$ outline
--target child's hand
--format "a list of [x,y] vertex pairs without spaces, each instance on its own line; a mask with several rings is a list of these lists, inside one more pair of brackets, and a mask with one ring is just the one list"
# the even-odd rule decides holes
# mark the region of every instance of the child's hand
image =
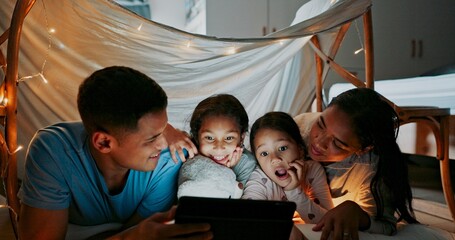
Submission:
[[236,148],[231,156],[231,159],[227,161],[226,166],[230,168],[234,167],[240,160],[241,157],[243,153],[243,147],[236,147]]
[[284,189],[285,190],[291,190],[296,188],[300,186],[302,186],[302,190],[304,190],[305,186],[304,187],[305,181],[305,177],[308,169],[308,165],[302,160],[299,159],[294,161],[289,164],[291,168],[287,171],[291,177],[291,183],[287,185]]

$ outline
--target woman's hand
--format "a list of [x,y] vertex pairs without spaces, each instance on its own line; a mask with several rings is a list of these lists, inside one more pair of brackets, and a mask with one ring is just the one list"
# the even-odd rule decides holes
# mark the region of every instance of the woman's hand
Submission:
[[212,239],[214,235],[210,231],[210,224],[170,224],[169,222],[175,218],[176,205],[169,210],[169,211],[161,213],[157,213],[145,219],[138,224],[114,236],[107,238],[112,240],[119,239],[188,239],[199,240]]
[[352,201],[346,201],[332,209],[328,211],[320,221],[313,228],[314,231],[322,231],[321,240],[325,240],[328,239],[330,234],[332,234],[332,240],[338,240],[347,239],[358,240],[359,238],[358,231],[359,233],[359,228],[369,228],[370,220],[369,216],[366,212],[362,210],[358,204]]
[[229,168],[231,168],[235,166],[240,160],[243,153],[243,147],[236,147],[236,148],[233,153],[230,159],[226,162],[226,166]]
[[302,187],[302,191],[306,190],[305,189],[305,177],[307,173],[308,168],[307,164],[305,164],[304,160],[299,160],[294,161],[289,164],[291,168],[288,172],[291,177],[291,183],[290,183],[283,189],[286,191],[292,190],[298,187]]
[[188,152],[188,158],[193,158],[198,152],[196,147],[186,132],[176,129],[168,123],[163,133],[168,143],[168,144],[172,159],[177,163],[178,161],[176,154],[176,150],[182,162],[186,161],[185,155],[182,149],[186,149]]

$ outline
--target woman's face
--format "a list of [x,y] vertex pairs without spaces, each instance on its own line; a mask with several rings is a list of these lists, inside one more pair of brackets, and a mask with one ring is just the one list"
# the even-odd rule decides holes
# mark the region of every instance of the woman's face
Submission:
[[313,124],[308,141],[308,150],[310,157],[314,160],[321,162],[333,162],[340,161],[355,153],[360,152],[361,146],[359,139],[355,134],[352,128],[349,116],[344,112],[340,110],[335,106],[332,106],[323,111],[318,120]]
[[217,163],[225,166],[231,158],[233,153],[236,149],[236,147],[240,146],[243,140],[243,136],[236,122],[233,118],[222,116],[211,116],[204,119],[198,132],[199,138],[198,140],[199,144],[199,153],[211,159]]
[[254,141],[255,150],[254,148],[255,155],[261,168],[270,179],[282,187],[286,187],[292,180],[292,176],[288,171],[295,171],[295,168],[291,167],[290,163],[303,158],[303,149],[288,135],[280,131],[265,128],[257,131]]

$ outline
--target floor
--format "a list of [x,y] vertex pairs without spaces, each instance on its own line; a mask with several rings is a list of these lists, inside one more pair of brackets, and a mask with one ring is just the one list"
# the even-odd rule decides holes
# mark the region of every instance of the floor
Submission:
[[[422,156],[408,155],[409,178],[413,194],[413,207],[417,218],[421,223],[433,226],[451,232],[455,240],[455,225],[450,212],[446,204],[442,189],[439,163],[435,158]],[[451,160],[452,187],[455,187],[455,160]]]

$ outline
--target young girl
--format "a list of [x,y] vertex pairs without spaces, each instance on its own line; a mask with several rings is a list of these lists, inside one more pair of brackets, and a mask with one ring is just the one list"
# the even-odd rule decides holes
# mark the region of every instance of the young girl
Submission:
[[[190,122],[190,133],[193,140],[198,149],[198,154],[210,159],[217,164],[222,165],[233,170],[237,181],[241,183],[243,188],[249,178],[251,173],[256,166],[256,161],[253,155],[248,151],[243,148],[243,143],[248,127],[249,120],[245,109],[238,99],[231,95],[227,94],[220,94],[206,98],[197,105],[192,115]],[[197,165],[190,162],[198,159],[191,159],[182,166],[179,178],[179,187],[183,180],[188,180],[195,179],[195,176],[184,175],[195,172],[186,168]]]
[[260,199],[294,201],[297,205],[297,211],[302,219],[307,223],[317,223],[327,211],[333,207],[324,169],[319,163],[310,160],[304,161],[305,153],[305,145],[299,132],[299,128],[291,116],[286,113],[280,112],[270,112],[255,121],[251,130],[250,140],[251,148],[260,166],[255,169],[246,185],[242,198],[247,199]]

